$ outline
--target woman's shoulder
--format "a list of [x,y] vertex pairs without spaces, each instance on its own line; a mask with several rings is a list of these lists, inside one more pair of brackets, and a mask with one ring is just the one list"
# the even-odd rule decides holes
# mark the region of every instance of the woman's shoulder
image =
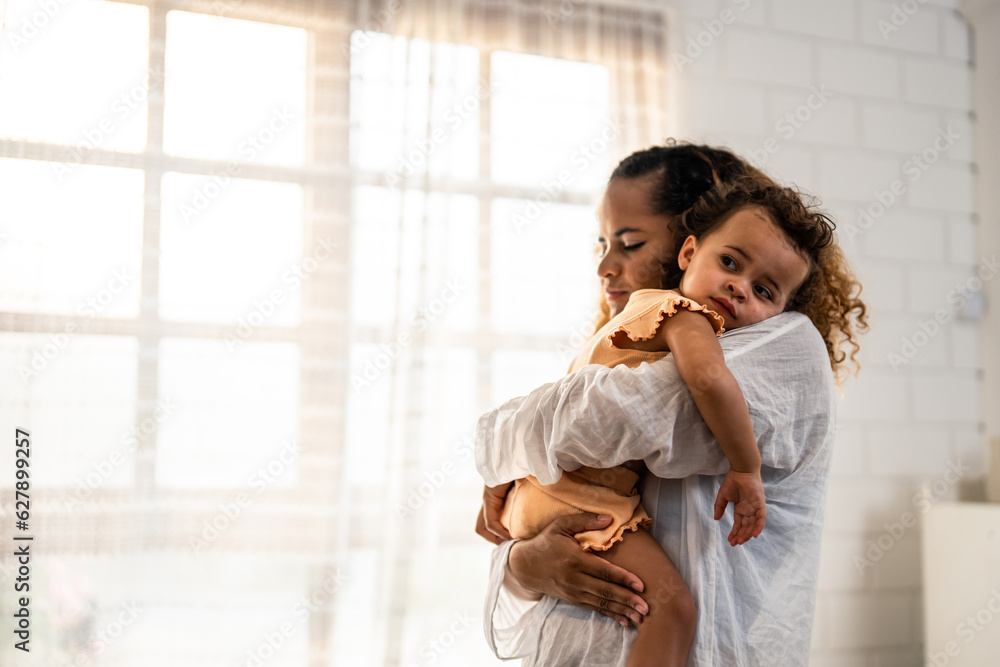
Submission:
[[745,355],[757,358],[779,358],[787,362],[799,362],[814,363],[829,368],[828,356],[825,343],[822,336],[808,317],[799,312],[787,311],[758,323],[727,332],[719,339],[726,353],[727,361]]
[[788,311],[754,324],[725,332],[719,340],[728,364],[738,360],[765,365],[778,365],[787,369],[792,367],[809,374],[821,373],[832,375],[829,356],[823,338],[810,319],[801,313]]
[[763,410],[767,420],[786,419],[791,415],[830,415],[834,409],[835,401],[834,377],[825,343],[820,333],[806,316],[797,312],[786,312],[759,323],[738,329],[719,338],[727,365],[739,382],[745,398],[753,414],[753,406],[784,406],[776,411]]

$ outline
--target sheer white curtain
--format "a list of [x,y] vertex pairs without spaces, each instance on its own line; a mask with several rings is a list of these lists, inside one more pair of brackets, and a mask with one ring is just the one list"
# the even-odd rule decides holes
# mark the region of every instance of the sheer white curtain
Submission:
[[14,443],[0,454],[1,627],[10,638],[16,571],[13,536],[31,536],[31,654],[0,643],[3,664],[233,665],[360,665],[489,664],[480,630],[489,547],[471,532],[480,491],[468,439],[480,411],[561,374],[594,315],[593,203],[616,160],[666,136],[665,24],[659,11],[610,3],[393,0],[385,2],[6,0],[0,46],[0,418],[12,441],[17,427],[31,433],[29,528],[16,529]]

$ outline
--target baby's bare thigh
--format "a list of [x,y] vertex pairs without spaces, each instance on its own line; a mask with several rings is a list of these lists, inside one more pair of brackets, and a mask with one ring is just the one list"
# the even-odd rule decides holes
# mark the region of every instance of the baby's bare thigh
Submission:
[[641,595],[650,607],[650,613],[654,615],[660,605],[676,602],[677,595],[690,598],[691,594],[677,569],[656,540],[644,528],[623,535],[623,539],[607,551],[594,553],[619,566],[635,574],[644,583],[644,590]]

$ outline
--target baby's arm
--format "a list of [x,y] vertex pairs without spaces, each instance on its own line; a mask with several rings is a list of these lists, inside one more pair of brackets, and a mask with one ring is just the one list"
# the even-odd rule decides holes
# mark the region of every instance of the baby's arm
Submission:
[[621,332],[614,339],[615,346],[648,350],[669,350],[673,356],[679,373],[689,388],[701,414],[729,460],[730,470],[722,484],[715,504],[715,518],[720,519],[729,501],[734,503],[734,526],[729,538],[731,544],[741,544],[760,534],[766,520],[766,509],[760,473],[761,460],[746,404],[737,381],[726,365],[722,351],[712,325],[703,313],[679,310],[673,316],[664,319],[652,338],[642,341],[631,341]]

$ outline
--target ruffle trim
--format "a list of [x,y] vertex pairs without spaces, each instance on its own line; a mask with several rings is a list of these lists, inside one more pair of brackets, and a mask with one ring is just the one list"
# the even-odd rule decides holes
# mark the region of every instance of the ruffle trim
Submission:
[[613,339],[620,332],[624,332],[632,342],[652,339],[659,328],[665,316],[670,317],[677,313],[679,306],[692,312],[702,312],[707,316],[715,329],[717,337],[725,333],[724,320],[719,314],[707,307],[680,295],[676,295],[660,308],[655,321],[647,336],[635,335],[627,328],[628,324],[620,325],[606,336],[607,342],[614,347]]
[[585,544],[581,541],[581,546],[584,551],[607,551],[618,542],[623,541],[623,536],[625,531],[635,532],[641,527],[648,530],[652,525],[652,520],[649,516],[644,514],[643,516],[632,518],[626,523],[617,528],[614,534],[606,541],[590,543]]

